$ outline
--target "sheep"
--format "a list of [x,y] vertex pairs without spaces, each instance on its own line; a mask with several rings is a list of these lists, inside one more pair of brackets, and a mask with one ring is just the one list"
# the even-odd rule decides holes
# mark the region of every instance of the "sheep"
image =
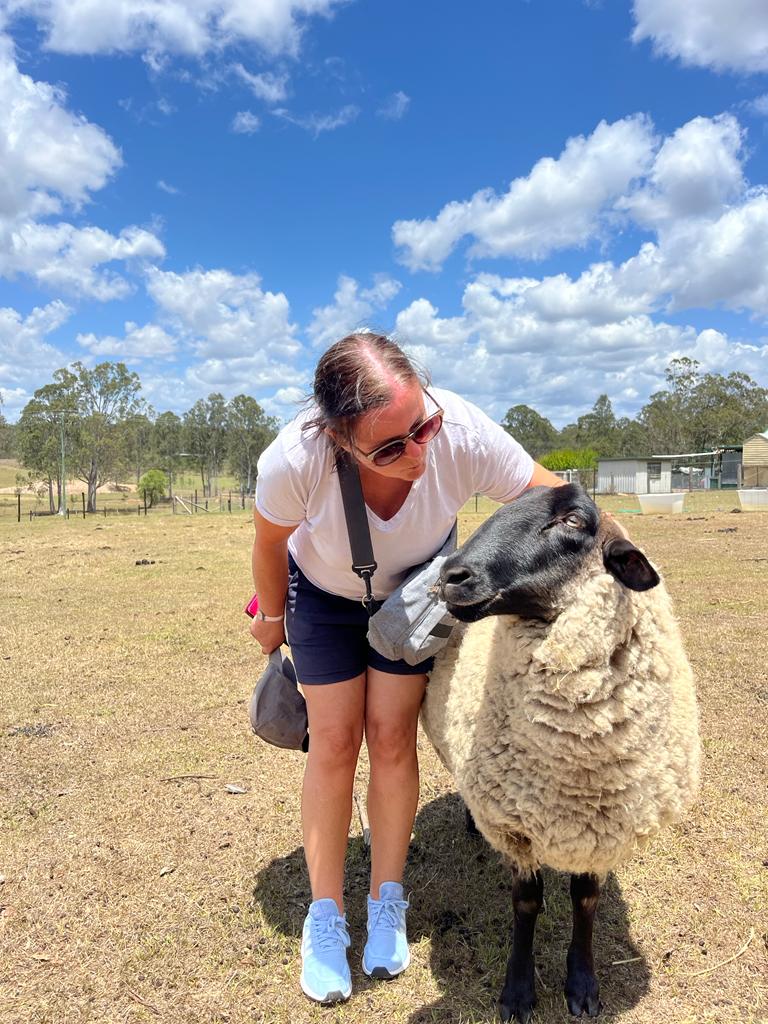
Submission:
[[667,593],[655,569],[614,520],[603,515],[579,486],[536,487],[495,513],[442,567],[440,587],[449,610],[460,622],[432,671],[421,715],[423,727],[467,806],[468,818],[513,867],[513,944],[501,997],[501,1018],[526,1024],[535,1005],[533,942],[535,923],[543,902],[542,864],[571,874],[573,936],[567,957],[566,998],[571,1014],[596,1016],[601,1008],[592,955],[592,928],[603,877],[638,850],[663,826],[679,819],[697,794],[700,756],[697,707],[693,679]]

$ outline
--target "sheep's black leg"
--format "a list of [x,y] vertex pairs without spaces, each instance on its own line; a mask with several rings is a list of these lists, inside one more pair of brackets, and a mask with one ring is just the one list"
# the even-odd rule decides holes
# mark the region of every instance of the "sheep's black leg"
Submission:
[[479,837],[480,833],[472,815],[468,807],[465,806],[465,821],[467,833],[473,837]]
[[537,917],[543,905],[543,880],[540,872],[527,876],[515,875],[513,891],[514,922],[512,952],[508,963],[505,982],[500,1001],[500,1014],[503,1021],[517,1021],[521,1024],[528,1024],[536,1002],[533,946],[534,934]]
[[593,874],[571,875],[570,890],[573,912],[573,928],[572,939],[567,956],[567,974],[565,990],[569,1013],[579,1017],[584,1013],[593,1018],[600,1013],[599,985],[595,975],[592,948],[593,923],[600,893],[599,879]]

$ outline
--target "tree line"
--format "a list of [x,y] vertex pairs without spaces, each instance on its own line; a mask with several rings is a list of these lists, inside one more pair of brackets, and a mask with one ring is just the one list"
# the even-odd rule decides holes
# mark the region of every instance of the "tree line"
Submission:
[[745,373],[735,371],[728,374],[703,373],[697,360],[679,358],[671,361],[665,372],[665,388],[651,395],[635,418],[616,416],[608,395],[600,395],[589,412],[559,430],[546,418],[527,405],[515,405],[507,411],[502,424],[531,454],[551,469],[594,468],[598,458],[644,456],[701,452],[728,445],[739,445],[752,434],[768,430],[768,389],[761,386]]
[[[17,424],[6,423],[0,395],[0,457],[16,457],[29,472],[46,483],[51,511],[61,504],[62,444],[67,477],[81,479],[87,487],[87,509],[95,511],[97,490],[104,483],[132,477],[139,482],[149,469],[162,471],[173,489],[173,476],[185,467],[199,475],[203,496],[213,494],[218,477],[228,468],[244,494],[253,490],[258,458],[279,430],[278,420],[267,415],[256,400],[242,393],[227,401],[217,391],[198,401],[181,416],[169,411],[158,414],[142,399],[140,377],[121,363],[103,362],[90,369],[78,362],[54,372],[52,382],[38,389],[23,410]],[[646,456],[704,451],[730,444],[740,444],[752,434],[768,429],[768,391],[743,372],[703,373],[695,359],[674,359],[665,370],[666,387],[650,396],[635,418],[615,416],[610,398],[603,393],[589,411],[561,429],[528,405],[515,405],[507,411],[501,424],[536,458],[552,469],[594,468],[598,457]],[[157,476],[151,494],[158,494]]]
[[46,482],[51,512],[60,507],[62,498],[62,462],[67,479],[78,478],[87,486],[87,511],[95,512],[98,488],[108,482],[134,478],[137,484],[150,469],[164,472],[172,491],[174,474],[190,468],[199,475],[203,496],[212,494],[219,476],[227,469],[234,475],[243,494],[254,489],[257,459],[278,432],[279,424],[251,397],[240,393],[227,402],[217,391],[198,401],[181,416],[169,411],[157,414],[141,396],[140,377],[121,363],[101,362],[91,369],[78,362],[54,372],[52,382],[36,390],[14,426],[6,422],[0,409],[0,457],[16,457],[30,474]]

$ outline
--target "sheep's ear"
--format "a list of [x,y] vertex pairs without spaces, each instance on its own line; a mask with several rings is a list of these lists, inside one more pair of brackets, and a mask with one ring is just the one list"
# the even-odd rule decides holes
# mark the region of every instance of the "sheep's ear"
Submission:
[[622,538],[615,538],[607,541],[603,548],[603,560],[606,568],[617,580],[630,589],[637,591],[643,591],[651,589],[660,582],[660,578],[644,554],[629,541]]

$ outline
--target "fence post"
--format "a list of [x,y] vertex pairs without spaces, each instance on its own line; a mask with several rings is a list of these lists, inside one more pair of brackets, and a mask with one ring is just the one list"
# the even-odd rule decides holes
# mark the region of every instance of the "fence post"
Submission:
[[85,492],[81,492],[83,518],[86,519],[86,499]]
[[194,504],[195,511],[197,511],[198,497],[198,491],[196,487],[194,495],[194,499],[195,505]]
[[231,491],[228,498],[228,511],[230,514],[232,510],[231,495]]
[[147,514],[147,500],[146,489],[144,489],[143,496],[144,512],[145,518]]

